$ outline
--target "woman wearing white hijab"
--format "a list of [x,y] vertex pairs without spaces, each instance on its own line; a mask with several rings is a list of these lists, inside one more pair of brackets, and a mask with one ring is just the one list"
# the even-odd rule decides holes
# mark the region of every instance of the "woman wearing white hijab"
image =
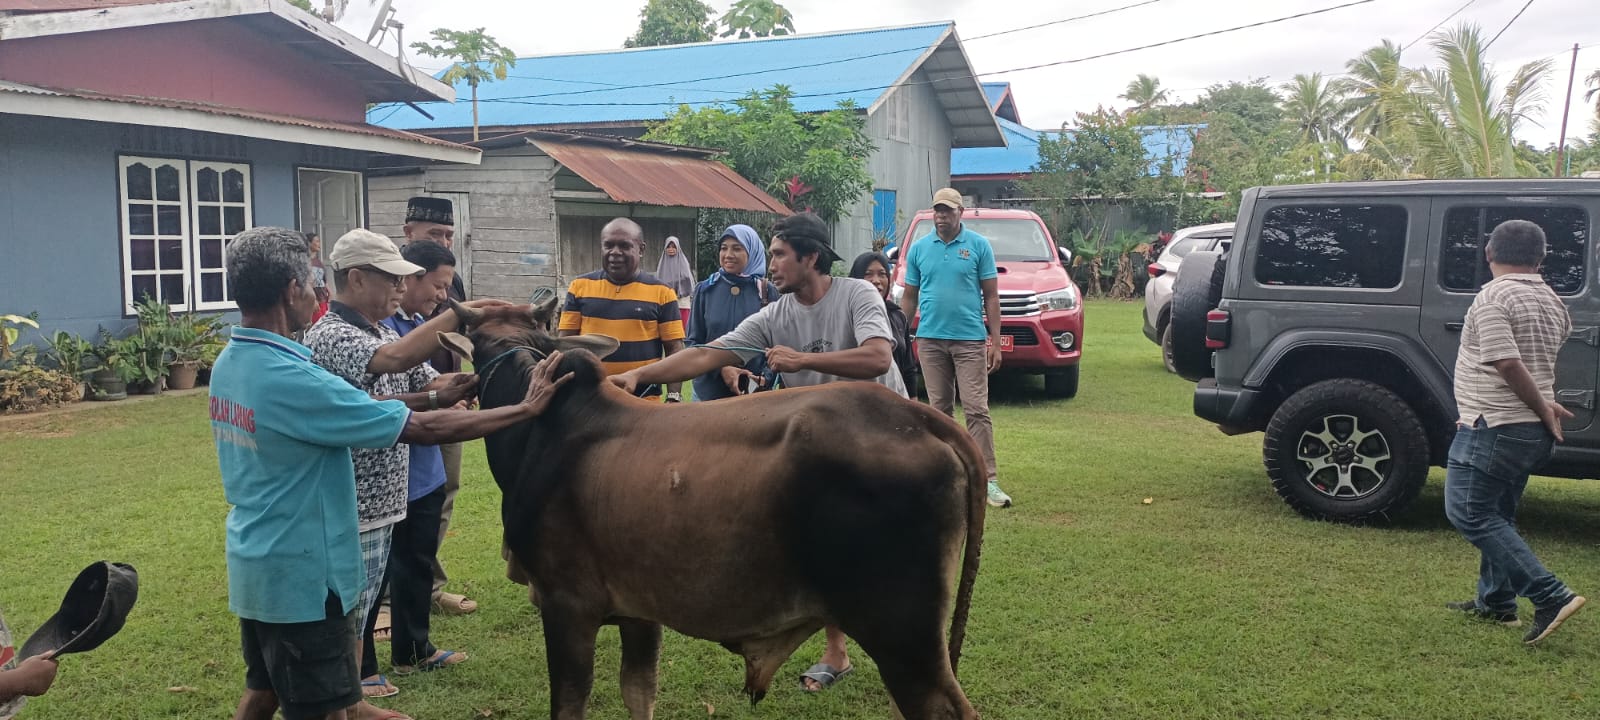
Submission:
[[678,296],[683,324],[687,327],[690,317],[691,298],[695,283],[694,273],[677,237],[668,236],[655,275],[661,281],[671,287]]
[[[727,227],[718,243],[718,270],[695,288],[693,304],[687,328],[687,341],[691,346],[706,344],[733,330],[742,321],[778,299],[778,288],[765,280],[767,262],[765,250],[757,232],[749,225],[738,224]],[[696,378],[693,382],[695,401],[702,401],[731,397],[738,393],[728,385],[729,380],[737,381],[739,373],[733,368],[724,368]],[[745,369],[760,376],[766,369],[764,356],[750,360]]]

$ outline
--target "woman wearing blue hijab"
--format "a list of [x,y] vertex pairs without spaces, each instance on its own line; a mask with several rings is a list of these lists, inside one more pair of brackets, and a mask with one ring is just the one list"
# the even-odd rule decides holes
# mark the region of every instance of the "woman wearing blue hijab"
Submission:
[[[766,254],[759,235],[748,225],[739,224],[728,227],[720,239],[718,249],[719,269],[694,289],[687,339],[691,346],[706,344],[733,330],[746,318],[756,313],[779,296],[778,289],[766,280]],[[696,378],[693,383],[695,401],[725,398],[737,394],[727,383],[739,377],[736,368],[724,368]],[[764,357],[757,357],[743,367],[759,376],[766,368]]]

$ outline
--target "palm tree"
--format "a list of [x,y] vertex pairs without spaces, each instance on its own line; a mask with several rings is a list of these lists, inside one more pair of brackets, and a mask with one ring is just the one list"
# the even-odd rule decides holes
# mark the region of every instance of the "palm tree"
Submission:
[[1596,100],[1596,117],[1600,120],[1600,99],[1596,99],[1600,94],[1600,69],[1597,69],[1585,77],[1585,84],[1594,86],[1586,91],[1584,97],[1586,102],[1592,99]]
[[432,36],[438,45],[421,42],[412,43],[412,48],[427,56],[453,58],[457,61],[446,69],[439,79],[443,82],[452,85],[464,81],[470,86],[473,116],[473,141],[479,140],[477,91],[480,82],[505,79],[509,68],[516,66],[516,58],[514,54],[485,33],[485,27],[469,31],[454,31],[441,28],[433,31]]
[[1161,87],[1158,77],[1139,73],[1135,80],[1129,82],[1125,91],[1119,98],[1134,103],[1129,112],[1148,110],[1169,100],[1169,91]]
[[1413,92],[1404,99],[1401,114],[1415,135],[1417,170],[1429,178],[1531,176],[1537,172],[1530,161],[1517,157],[1515,135],[1520,123],[1543,110],[1544,95],[1541,85],[1552,67],[1549,59],[1521,65],[1500,88],[1495,74],[1484,58],[1484,44],[1478,27],[1465,23],[1431,41],[1442,68],[1411,71]]
[[1295,126],[1303,143],[1314,144],[1332,143],[1341,147],[1346,146],[1346,138],[1343,131],[1350,107],[1336,83],[1325,82],[1321,72],[1309,75],[1297,74],[1292,81],[1281,86],[1287,95],[1282,104],[1285,115]]
[[792,13],[774,0],[737,0],[726,14],[721,17],[717,22],[725,28],[721,36],[726,38],[736,34],[741,39],[789,35],[795,32]]
[[1394,115],[1400,96],[1409,91],[1409,80],[1401,62],[1401,46],[1389,40],[1384,40],[1381,45],[1370,48],[1345,64],[1349,76],[1333,83],[1339,92],[1349,98],[1350,112],[1346,132],[1353,136],[1387,137],[1394,124],[1388,120]]

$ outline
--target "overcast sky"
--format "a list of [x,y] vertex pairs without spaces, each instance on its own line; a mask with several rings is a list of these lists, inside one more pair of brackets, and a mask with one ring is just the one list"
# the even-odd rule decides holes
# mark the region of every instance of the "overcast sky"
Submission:
[[[1343,73],[1345,62],[1386,37],[1407,45],[1463,5],[1467,0],[1378,0],[1314,16],[1106,58],[1029,71],[1002,72],[1012,68],[1079,58],[1339,5],[1352,0],[1161,0],[1148,5],[1099,17],[964,43],[967,54],[985,81],[1011,81],[1024,124],[1051,129],[1098,105],[1124,106],[1117,97],[1137,73],[1155,74],[1178,100],[1191,100],[1212,83],[1265,77],[1276,86],[1300,72]],[[409,41],[424,39],[432,28],[468,29],[481,26],[520,56],[617,48],[636,28],[643,0],[588,0],[566,3],[519,0],[393,0]],[[1502,78],[1527,61],[1555,57],[1546,85],[1546,112],[1519,134],[1540,148],[1557,142],[1572,45],[1595,46],[1580,51],[1568,136],[1588,134],[1594,106],[1583,104],[1583,78],[1600,66],[1600,29],[1595,0],[1535,0],[1492,47],[1488,55]],[[799,32],[808,33],[953,20],[962,39],[1132,4],[1140,0],[785,0]],[[1475,0],[1445,27],[1467,19],[1483,28],[1486,40],[1501,29],[1528,0]],[[342,26],[364,38],[377,8],[353,0]],[[1434,61],[1426,40],[1404,54],[1407,66]],[[709,0],[720,14],[732,0]],[[418,66],[437,67],[438,61],[423,57]],[[394,52],[392,37],[384,49]]]

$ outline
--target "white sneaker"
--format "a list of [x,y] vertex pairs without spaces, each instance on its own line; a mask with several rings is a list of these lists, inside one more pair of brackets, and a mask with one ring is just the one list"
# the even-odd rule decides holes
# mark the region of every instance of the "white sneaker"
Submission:
[[989,505],[994,507],[1005,508],[1011,507],[1013,503],[1011,497],[1002,490],[996,481],[989,481],[987,492]]

